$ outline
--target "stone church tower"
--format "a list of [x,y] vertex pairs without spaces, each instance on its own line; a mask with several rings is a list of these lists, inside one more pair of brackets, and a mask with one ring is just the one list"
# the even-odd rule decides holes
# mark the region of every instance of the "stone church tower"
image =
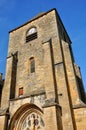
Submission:
[[71,47],[71,41],[58,14],[55,8],[49,11],[41,14],[19,27],[15,29],[10,31],[8,54],[7,58],[6,71],[4,86],[3,83],[2,78],[0,78],[0,130],[86,130],[86,113],[85,94],[79,67],[75,63]]

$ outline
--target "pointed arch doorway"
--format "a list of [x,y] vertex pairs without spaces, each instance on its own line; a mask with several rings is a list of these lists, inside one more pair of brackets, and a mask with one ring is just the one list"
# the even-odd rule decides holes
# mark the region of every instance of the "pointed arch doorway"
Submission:
[[36,106],[32,104],[26,104],[22,106],[21,106],[16,112],[12,118],[10,122],[9,129],[10,130],[44,130],[45,126],[43,116],[43,112],[40,110],[41,109]]

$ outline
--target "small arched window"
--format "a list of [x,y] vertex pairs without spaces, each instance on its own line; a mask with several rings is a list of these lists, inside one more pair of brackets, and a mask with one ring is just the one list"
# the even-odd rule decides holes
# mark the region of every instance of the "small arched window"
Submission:
[[30,73],[36,72],[35,71],[35,61],[34,57],[31,57],[30,60]]
[[37,31],[36,27],[34,27],[30,28],[27,32],[26,37],[26,42],[28,42],[37,38]]

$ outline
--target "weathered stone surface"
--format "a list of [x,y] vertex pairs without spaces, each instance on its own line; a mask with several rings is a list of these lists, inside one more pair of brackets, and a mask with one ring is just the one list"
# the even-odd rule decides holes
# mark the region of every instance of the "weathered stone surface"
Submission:
[[[42,14],[29,21],[23,25],[11,31],[10,32],[9,42],[8,53],[6,68],[6,72],[4,85],[2,91],[1,101],[0,122],[0,130],[24,130],[28,129],[31,130],[35,129],[46,130],[86,130],[85,120],[86,116],[86,111],[85,104],[83,105],[82,97],[80,90],[83,86],[77,81],[77,75],[82,80],[78,67],[75,66],[71,49],[71,41],[55,9],[54,9]],[[30,29],[30,34],[28,33],[30,39],[26,41],[27,33]],[[37,37],[33,37],[34,29]],[[34,66],[31,61],[34,58]],[[83,107],[77,107],[81,103]],[[31,72],[34,67],[35,71]]]

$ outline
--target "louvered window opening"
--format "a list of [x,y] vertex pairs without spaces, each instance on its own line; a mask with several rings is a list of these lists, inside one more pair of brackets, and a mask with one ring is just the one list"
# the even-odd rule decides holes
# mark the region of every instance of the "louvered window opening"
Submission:
[[37,33],[38,32],[34,33],[30,35],[29,34],[26,38],[26,42],[32,41],[33,40],[37,38]]

